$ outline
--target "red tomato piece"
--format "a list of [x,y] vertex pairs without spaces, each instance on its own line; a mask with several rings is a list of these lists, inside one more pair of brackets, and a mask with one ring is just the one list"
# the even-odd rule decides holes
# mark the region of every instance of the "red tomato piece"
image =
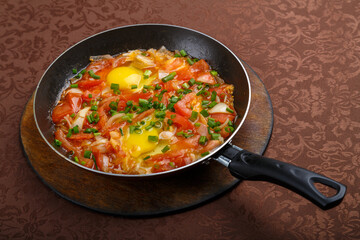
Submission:
[[56,106],[53,111],[52,114],[52,118],[54,123],[57,123],[61,121],[66,115],[70,115],[79,111],[81,107],[82,102],[81,97],[77,94],[72,93],[68,93],[65,97],[65,98],[62,104]]
[[77,82],[76,83],[80,89],[89,89],[99,85],[103,83],[103,81],[101,80],[93,80],[89,79],[87,80],[81,80]]
[[97,164],[98,170],[99,170],[107,172],[108,171],[109,159],[108,157],[101,153],[100,152],[98,149],[94,148],[92,148],[92,152],[95,158],[96,166]]
[[199,74],[197,78],[197,81],[210,84],[216,84],[216,82],[214,78],[211,74],[207,72],[208,73]]
[[187,107],[188,102],[189,103],[195,98],[196,94],[195,93],[191,93],[186,95],[181,100],[174,105],[174,107],[175,111],[183,116],[187,117],[188,119],[191,116],[192,112],[192,110],[191,109]]
[[235,116],[229,113],[230,114],[224,113],[213,113],[215,114],[210,114],[210,117],[215,119],[215,121],[220,121],[218,122],[223,123],[228,119],[231,121],[234,120]]
[[192,65],[190,68],[190,71],[194,73],[199,72],[205,72],[209,70],[210,70],[210,66],[208,65],[204,59],[202,59]]
[[67,138],[69,139],[74,140],[81,140],[90,139],[94,138],[94,135],[90,133],[75,133],[77,134],[72,134],[71,137]]
[[152,172],[161,172],[166,171],[179,167],[183,166],[191,162],[192,161],[188,154],[184,150],[180,151],[171,151],[171,150],[163,154],[159,154],[151,156],[151,157],[148,161],[151,163],[153,163]]
[[184,116],[179,115],[179,114],[168,111],[166,113],[166,117],[172,120],[174,123],[176,125],[182,129],[186,130],[191,129],[189,130],[194,130],[194,126],[188,119],[183,117]]

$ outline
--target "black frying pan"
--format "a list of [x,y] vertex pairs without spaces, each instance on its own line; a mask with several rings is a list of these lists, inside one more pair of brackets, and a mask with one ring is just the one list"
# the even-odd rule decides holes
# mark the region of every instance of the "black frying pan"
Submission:
[[[230,169],[232,175],[240,179],[253,180],[264,180],[279,184],[299,193],[324,209],[334,206],[342,200],[346,191],[346,186],[326,177],[293,165],[260,156],[230,144],[231,139],[235,136],[245,119],[250,106],[251,94],[250,82],[244,67],[238,58],[226,47],[215,39],[194,30],[176,26],[156,24],[144,24],[121,27],[113,29],[97,34],[82,41],[67,50],[54,61],[43,75],[36,89],[34,100],[34,111],[35,121],[40,133],[48,145],[57,153],[65,159],[74,164],[87,170],[103,174],[131,178],[141,178],[169,174],[194,166],[209,158],[215,159]],[[160,48],[162,45],[172,51],[184,49],[193,57],[205,59],[212,67],[218,71],[226,82],[235,86],[234,95],[234,105],[239,116],[235,122],[236,128],[234,132],[223,144],[208,155],[189,165],[169,171],[145,175],[126,175],[107,173],[87,168],[67,158],[64,150],[55,149],[52,145],[54,138],[53,134],[54,128],[51,118],[51,112],[62,92],[70,83],[65,80],[71,78],[71,68],[81,69],[88,65],[90,56],[109,54],[113,55],[131,50],[138,49]],[[314,183],[321,183],[337,190],[336,194],[331,197],[326,197],[315,188]]]

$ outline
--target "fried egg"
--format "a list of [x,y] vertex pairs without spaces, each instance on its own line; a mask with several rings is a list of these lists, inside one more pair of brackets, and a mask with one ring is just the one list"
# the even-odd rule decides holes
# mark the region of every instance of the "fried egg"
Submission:
[[159,136],[159,131],[157,128],[153,127],[151,129],[147,130],[146,129],[147,126],[149,126],[150,122],[155,122],[156,120],[152,117],[148,117],[144,119],[144,124],[139,126],[141,131],[138,131],[138,133],[132,133],[128,130],[126,134],[124,144],[127,152],[129,152],[131,156],[136,157],[138,157],[143,154],[150,152],[156,148],[158,144],[158,142],[154,142],[149,140],[149,136],[154,136],[158,138]]
[[143,77],[143,73],[141,70],[131,66],[127,66],[129,67],[118,67],[111,70],[107,76],[107,83],[108,85],[115,84],[119,84],[119,89],[122,90],[136,90],[141,88],[143,84],[142,81]]

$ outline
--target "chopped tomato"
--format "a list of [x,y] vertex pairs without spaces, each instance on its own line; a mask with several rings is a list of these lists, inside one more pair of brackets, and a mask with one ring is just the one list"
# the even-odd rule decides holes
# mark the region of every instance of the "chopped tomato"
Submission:
[[205,72],[209,70],[210,70],[210,66],[208,65],[204,59],[202,59],[196,62],[190,67],[190,71],[194,73],[199,72]]
[[194,130],[194,126],[188,119],[183,117],[184,116],[179,115],[179,114],[168,111],[166,113],[166,117],[172,120],[174,123],[176,125],[182,129],[186,130],[191,129],[189,130]]
[[80,89],[89,89],[93,87],[97,86],[103,83],[103,81],[101,80],[95,80],[90,79],[86,80],[81,80],[77,82],[76,83]]
[[186,165],[192,161],[191,157],[188,155],[186,151],[171,151],[171,150],[163,154],[159,154],[151,156],[151,158],[147,161],[153,164],[151,171],[155,173],[156,172],[161,172],[169,170]]
[[140,98],[143,99],[148,99],[153,96],[153,93],[152,92],[148,92],[146,93],[136,93],[120,95],[120,99],[121,98],[127,101],[131,100],[137,102],[138,102]]
[[178,71],[186,66],[185,61],[183,58],[174,58],[165,62],[164,66],[162,68],[163,71],[171,73],[170,72]]
[[186,95],[181,100],[174,105],[174,110],[175,108],[176,113],[178,113],[188,118],[191,116],[192,112],[193,111],[186,106],[195,98],[196,94],[195,93],[191,93]]
[[108,171],[109,159],[109,158],[102,153],[97,149],[96,148],[92,148],[92,152],[95,158],[96,166],[97,164],[98,170],[99,170],[107,172]]
[[90,139],[94,138],[94,135],[90,133],[75,133],[77,134],[72,134],[71,137],[67,138],[69,139],[74,140],[81,140]]
[[81,98],[79,94],[69,93],[65,96],[65,97],[64,101],[59,105],[56,106],[53,111],[52,116],[53,122],[56,123],[60,122],[66,115],[70,115],[79,111],[81,107],[82,103],[82,102]]
[[230,114],[224,113],[213,113],[215,114],[210,114],[210,117],[215,119],[215,121],[220,121],[218,122],[223,123],[228,119],[231,121],[235,118],[235,116],[229,113]]
[[214,78],[211,74],[207,72],[208,73],[204,73],[199,75],[198,76],[196,80],[200,82],[211,84],[216,84],[216,82]]

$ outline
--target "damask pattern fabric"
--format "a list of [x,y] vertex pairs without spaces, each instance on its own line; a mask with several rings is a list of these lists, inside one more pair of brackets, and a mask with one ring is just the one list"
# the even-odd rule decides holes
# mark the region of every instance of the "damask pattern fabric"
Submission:
[[[0,68],[1,72],[0,93],[0,239],[8,239],[239,239],[360,239],[360,79],[360,1],[320,0],[267,0],[234,1],[230,0],[174,1],[157,0],[149,1],[122,0],[118,1],[93,0],[89,1],[19,1],[0,0]],[[164,23],[184,26],[206,33],[224,43],[255,70],[268,89],[274,107],[274,127],[272,137],[265,156],[280,159],[325,175],[347,185],[348,191],[342,203],[333,209],[323,211],[305,199],[279,186],[261,182],[243,182],[224,196],[200,207],[178,214],[154,218],[130,219],[101,214],[76,205],[60,197],[45,186],[32,170],[24,157],[19,139],[19,124],[23,109],[48,65],[60,54],[74,43],[91,35],[110,28],[136,23]]]

